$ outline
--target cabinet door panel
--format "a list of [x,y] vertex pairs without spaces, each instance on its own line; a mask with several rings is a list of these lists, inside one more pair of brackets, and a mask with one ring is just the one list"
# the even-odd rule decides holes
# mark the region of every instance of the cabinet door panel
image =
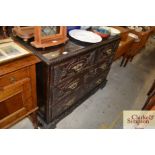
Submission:
[[[5,99],[5,100],[0,102],[0,119],[2,119],[7,116],[17,111],[22,108],[23,108],[23,105],[21,104],[22,102],[22,96],[20,92],[17,92],[19,93],[12,95],[14,96],[7,98],[9,99]],[[18,101],[20,102],[17,102]]]
[[30,92],[31,94],[31,89],[27,87],[29,85],[30,81],[29,77],[8,86],[4,87],[0,91],[0,128],[3,128],[10,123],[11,123],[16,120],[16,119],[21,117],[25,114],[26,114],[28,110],[33,109],[27,105],[32,104],[30,99],[29,101],[30,95],[26,92]]

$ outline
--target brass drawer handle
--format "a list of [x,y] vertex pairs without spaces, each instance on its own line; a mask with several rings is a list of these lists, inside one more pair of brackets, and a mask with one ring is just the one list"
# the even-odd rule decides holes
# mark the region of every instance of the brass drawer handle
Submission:
[[100,79],[96,81],[96,84],[100,84],[102,81],[102,79]]
[[68,88],[73,90],[74,89],[78,86],[78,82],[77,81],[68,86]]
[[109,55],[112,53],[112,49],[109,49],[105,52]]
[[64,105],[66,106],[70,106],[74,103],[75,99],[76,98],[74,98],[70,100]]
[[10,82],[13,83],[17,81],[15,77],[10,77]]
[[100,68],[104,70],[107,68],[107,64],[102,64]]
[[80,72],[81,71],[83,67],[83,63],[78,63],[80,64],[76,64],[72,69],[76,71],[76,72]]

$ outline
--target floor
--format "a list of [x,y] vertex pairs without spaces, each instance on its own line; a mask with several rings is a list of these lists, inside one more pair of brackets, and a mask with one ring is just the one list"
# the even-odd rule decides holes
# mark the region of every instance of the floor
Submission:
[[[99,90],[76,109],[69,115],[62,120],[57,124],[57,129],[88,129],[117,128],[123,128],[122,123],[122,110],[137,110],[142,108],[146,99],[146,95],[153,82],[155,78],[155,39],[150,38],[145,49],[143,49],[141,53],[135,57],[132,63],[129,63],[126,68],[119,66],[121,60],[116,60],[113,64],[107,79],[108,79],[107,86],[103,89]],[[26,118],[12,127],[12,128],[16,129],[27,128],[33,128],[32,123]]]

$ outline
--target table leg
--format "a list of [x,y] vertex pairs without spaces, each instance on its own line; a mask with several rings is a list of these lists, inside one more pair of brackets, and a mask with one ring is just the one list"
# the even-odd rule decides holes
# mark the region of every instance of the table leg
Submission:
[[126,60],[124,64],[124,66],[125,68],[128,63],[129,59],[130,58],[126,58]]
[[38,123],[37,116],[37,112],[32,112],[34,113],[30,114],[30,118],[32,122],[35,129],[38,129]]
[[120,68],[123,64],[125,60],[125,57],[123,56],[120,66]]

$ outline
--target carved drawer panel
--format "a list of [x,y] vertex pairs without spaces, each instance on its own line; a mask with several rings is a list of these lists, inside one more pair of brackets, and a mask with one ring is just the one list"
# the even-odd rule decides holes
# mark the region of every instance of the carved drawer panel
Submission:
[[95,78],[91,78],[87,76],[85,76],[85,81],[86,79],[85,86],[85,91],[88,92],[90,91],[102,83],[106,80],[106,77],[109,71],[110,70],[106,70],[102,73],[103,74]]
[[114,45],[116,44],[111,44],[109,45],[103,46],[98,48],[97,52],[96,53],[95,63],[99,63],[104,61],[108,59],[112,59],[114,54]]
[[75,104],[79,97],[79,96],[74,94],[70,96],[64,99],[64,100],[53,106],[52,111],[52,119],[58,116],[64,112],[68,109],[73,105]]
[[84,76],[84,83],[88,83],[93,80],[97,77],[103,74],[108,74],[106,73],[110,70],[110,66],[108,62],[109,61],[96,65],[88,70],[88,71]]
[[77,76],[79,77],[73,78],[72,78],[58,85],[53,88],[53,99],[54,103],[56,103],[64,98],[69,95],[75,92],[80,89],[80,88],[82,85],[83,81],[83,77]]
[[95,51],[94,51],[87,53],[87,54],[76,57],[69,60],[63,63],[61,63],[58,65],[54,66],[54,85],[56,85],[77,74],[77,73],[81,73],[82,72],[86,69],[92,65],[93,65],[95,56]]
[[99,76],[109,71],[110,69],[110,64],[108,60],[104,63],[102,63],[98,65],[95,67],[94,68],[94,73],[97,75],[95,76]]

